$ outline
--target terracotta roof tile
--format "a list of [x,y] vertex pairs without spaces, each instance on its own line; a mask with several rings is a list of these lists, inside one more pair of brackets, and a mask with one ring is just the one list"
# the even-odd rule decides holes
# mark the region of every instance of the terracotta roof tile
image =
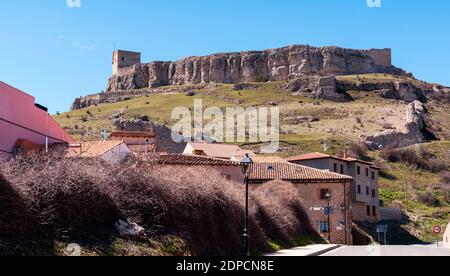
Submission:
[[302,182],[319,181],[331,182],[350,181],[352,180],[352,177],[326,171],[316,169],[299,165],[283,162],[285,163],[255,163],[252,168],[250,179],[257,181],[279,180],[294,181]]
[[164,154],[160,155],[156,155],[152,158],[151,162],[163,165],[176,165],[197,166],[239,166],[239,162],[228,160],[211,157],[203,156],[192,155],[180,154]]
[[[352,180],[351,177],[330,172],[293,164],[286,162],[274,162],[270,163],[255,163],[252,168],[252,172],[249,178],[255,181],[259,181],[282,180],[300,182],[312,182],[316,181],[325,182],[339,182]],[[173,165],[196,166],[240,166],[239,161],[234,161],[202,156],[177,154],[165,154],[152,157],[154,163],[162,165]]]
[[287,161],[290,162],[300,161],[313,160],[330,158],[346,162],[356,162],[368,165],[376,169],[381,169],[378,167],[374,165],[376,164],[369,162],[353,158],[341,158],[333,156],[320,153],[309,153],[307,154],[301,155],[293,157],[288,158]]
[[324,154],[320,153],[308,153],[306,154],[297,156],[288,158],[287,160],[291,162],[292,161],[299,161],[310,160],[327,158],[331,158],[331,156],[329,155]]
[[153,131],[145,131],[147,132],[141,131],[117,131],[111,133],[111,137],[141,137],[145,138],[148,137],[152,137],[156,136],[155,132]]
[[212,157],[230,159],[239,152],[241,151],[240,147],[235,145],[221,144],[198,143],[192,143],[192,142],[188,144],[195,150],[204,152],[207,156]]
[[79,157],[86,158],[91,158],[98,157],[124,143],[121,141],[87,141],[81,143],[69,145],[67,152],[65,156],[69,158]]

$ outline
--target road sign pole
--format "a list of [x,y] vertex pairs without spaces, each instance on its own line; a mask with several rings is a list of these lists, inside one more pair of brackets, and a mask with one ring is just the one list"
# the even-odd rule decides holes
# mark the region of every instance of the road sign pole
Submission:
[[433,231],[436,235],[436,244],[438,248],[439,246],[439,235],[442,231],[442,228],[439,226],[435,226],[433,229]]

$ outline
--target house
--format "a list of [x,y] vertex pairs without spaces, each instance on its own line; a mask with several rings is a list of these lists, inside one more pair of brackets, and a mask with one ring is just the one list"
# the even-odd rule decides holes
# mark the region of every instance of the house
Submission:
[[[352,181],[352,177],[330,172],[284,162],[257,162],[253,164],[250,176],[250,183],[252,187],[266,183],[275,180],[282,180],[295,184],[299,191],[299,200],[302,204],[309,219],[309,223],[313,227],[326,239],[330,238],[330,242],[340,244],[352,244],[352,222],[350,206],[350,190]],[[159,155],[154,157],[154,162],[160,165],[184,166],[189,167],[202,167],[217,170],[225,177],[239,184],[244,182],[244,176],[240,167],[240,162],[219,158],[196,155],[176,155]],[[332,210],[328,216],[327,212],[328,210]],[[327,207],[330,203],[330,209]],[[326,195],[330,195],[329,199]]]
[[227,159],[231,160],[233,156],[234,156],[242,151],[240,147],[235,145],[223,144],[215,144],[203,142],[198,143],[190,142],[186,146],[185,150],[184,150],[183,154],[188,155],[192,155],[205,156],[223,159]]
[[[268,163],[260,162],[253,165],[250,176],[250,183],[254,185],[262,184],[274,180],[280,180],[292,183],[299,189],[299,199],[309,219],[310,225],[316,229],[324,238],[335,244],[352,244],[352,220],[350,194],[351,189],[352,177],[299,165],[286,162],[275,162]],[[329,217],[327,212],[330,212]]]
[[444,234],[443,239],[443,245],[445,248],[449,248],[450,250],[450,221],[449,223]]
[[126,159],[131,153],[129,149],[126,144],[121,141],[86,141],[88,142],[73,143],[68,146],[65,151],[65,158],[99,158],[107,162],[115,164],[120,162]]
[[239,162],[223,159],[205,156],[192,155],[178,154],[158,154],[153,156],[151,162],[155,163],[159,165],[167,165],[185,167],[189,167],[204,168],[210,170],[214,170],[219,171],[222,176],[227,179],[235,182],[242,183],[243,181],[243,176],[241,171]]
[[274,156],[256,155],[253,151],[247,150],[241,150],[236,153],[231,159],[231,160],[241,162],[239,161],[243,160],[247,153],[250,156],[254,162],[258,163],[277,162],[287,162],[286,160],[280,157]]
[[381,220],[380,213],[380,205],[378,185],[378,180],[380,168],[379,168],[372,163],[348,157],[347,154],[342,158],[332,156],[320,153],[310,153],[294,157],[288,159],[289,162],[314,168],[350,176],[353,178],[351,189],[352,215],[354,221],[377,223]]
[[71,143],[72,139],[66,131],[58,125],[48,113],[47,108],[35,103],[35,98],[3,82],[0,82],[0,151],[4,156],[11,155],[18,140],[25,140],[39,145],[63,143],[64,144]]
[[119,131],[111,133],[110,140],[115,141],[123,141],[127,146],[131,152],[137,153],[156,152],[157,148],[157,140],[155,131]]

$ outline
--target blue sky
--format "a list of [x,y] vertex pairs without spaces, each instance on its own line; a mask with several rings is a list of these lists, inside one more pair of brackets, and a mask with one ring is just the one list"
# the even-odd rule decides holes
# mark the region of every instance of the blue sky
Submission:
[[143,61],[162,60],[175,60],[185,56],[244,50],[259,50],[293,44],[307,44],[317,46],[333,45],[351,48],[393,48],[393,63],[413,73],[419,78],[427,81],[440,83],[450,86],[450,0],[381,0],[382,8],[369,8],[365,0],[158,0],[81,0],[81,8],[68,8],[65,0],[1,0],[0,33],[2,38],[0,45],[0,79],[35,96],[38,102],[49,107],[51,113],[68,110],[72,101],[76,97],[104,90],[111,71],[111,54],[115,42],[118,48],[143,52]]

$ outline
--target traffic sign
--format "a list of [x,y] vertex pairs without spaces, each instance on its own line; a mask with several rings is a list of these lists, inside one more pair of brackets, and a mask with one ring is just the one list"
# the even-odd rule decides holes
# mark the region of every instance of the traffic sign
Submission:
[[433,232],[436,234],[440,234],[442,232],[442,228],[440,226],[436,226],[433,228]]

